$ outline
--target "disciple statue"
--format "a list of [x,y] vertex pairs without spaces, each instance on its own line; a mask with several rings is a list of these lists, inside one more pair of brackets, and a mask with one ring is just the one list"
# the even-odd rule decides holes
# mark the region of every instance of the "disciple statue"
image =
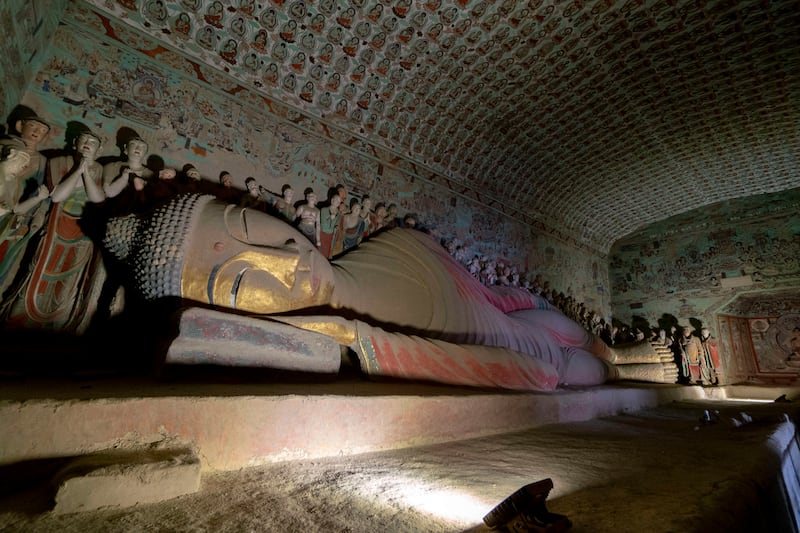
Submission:
[[[701,330],[700,340],[703,347],[704,379],[706,383],[715,385],[719,383],[718,369],[720,366],[718,351],[718,344],[711,334],[709,329],[704,327]],[[799,334],[800,328],[796,328]]]
[[46,166],[46,158],[38,150],[39,145],[46,139],[51,126],[43,119],[31,111],[26,111],[13,125],[18,134],[0,140],[0,303],[6,302],[2,297],[12,286],[20,269],[26,249],[38,235],[44,224],[50,202],[45,201],[50,192],[44,186]]
[[278,213],[287,221],[291,223],[296,219],[296,211],[293,204],[294,192],[293,188],[288,184],[283,184],[281,192],[281,197],[276,200],[274,206]]
[[9,212],[18,203],[36,194],[38,188],[44,183],[46,159],[38,150],[39,145],[46,139],[50,129],[49,123],[31,112],[24,115],[13,124],[19,134],[0,140],[0,162],[14,155],[21,163],[22,153],[28,155],[23,164],[18,165],[14,173],[4,172],[2,181],[3,193],[0,197],[0,207]]
[[682,334],[678,340],[680,348],[683,377],[690,384],[701,384],[705,382],[703,375],[703,367],[705,366],[704,355],[704,350],[700,339],[693,334],[691,325],[682,327]]
[[211,193],[215,186],[210,182],[204,179],[199,171],[194,165],[187,163],[183,167],[180,173],[177,177],[177,190],[188,193]]
[[115,212],[131,212],[145,207],[149,201],[145,198],[145,188],[154,173],[144,165],[149,149],[148,143],[136,135],[128,140],[123,147],[124,160],[110,162],[103,166],[103,190],[107,198],[117,198],[113,201]]
[[360,218],[365,222],[364,227],[364,231],[363,236],[365,237],[369,235],[371,231],[371,223],[370,225],[371,217],[372,199],[368,194],[362,195]]
[[263,192],[268,194],[266,189],[258,183],[254,177],[250,176],[245,179],[246,193],[242,195],[241,206],[266,211],[271,207],[273,195],[264,196]]
[[10,308],[6,325],[16,329],[39,329],[82,334],[93,314],[96,302],[87,292],[95,287],[92,282],[95,267],[100,263],[91,239],[85,234],[81,223],[87,204],[99,204],[106,199],[101,186],[103,167],[95,161],[103,141],[91,131],[83,131],[74,142],[74,155],[59,156],[49,160],[47,166],[47,185],[51,192],[50,197],[53,204],[43,238],[33,259],[31,272]]
[[341,226],[342,216],[340,212],[340,207],[342,200],[338,194],[331,194],[328,205],[320,209],[320,251],[325,257],[330,259],[333,255],[337,242],[341,237]]
[[[470,385],[548,391],[560,385],[597,385],[613,379],[633,379],[672,383],[678,375],[669,350],[657,349],[647,342],[634,346],[634,351],[613,350],[542,299],[520,289],[484,287],[450,257],[445,249],[426,233],[398,228],[373,237],[330,263],[303,235],[281,220],[261,212],[223,205],[209,196],[179,196],[147,217],[134,215],[109,220],[103,245],[131,269],[137,291],[152,300],[175,297],[202,305],[261,315],[266,330],[275,320],[327,336],[353,350],[366,374]],[[153,241],[151,235],[160,235],[159,241],[174,243],[166,250]]]
[[230,203],[239,203],[241,192],[233,186],[233,176],[227,171],[222,170],[219,176],[219,184],[215,193],[220,200]]
[[317,207],[317,197],[315,192],[310,188],[305,189],[305,202],[297,207],[296,212],[296,216],[299,220],[297,227],[307,239],[319,247],[321,246],[320,219],[320,211]]
[[368,223],[361,215],[362,210],[361,205],[356,198],[352,198],[350,204],[350,209],[348,213],[343,216],[343,252],[356,247],[361,242]]

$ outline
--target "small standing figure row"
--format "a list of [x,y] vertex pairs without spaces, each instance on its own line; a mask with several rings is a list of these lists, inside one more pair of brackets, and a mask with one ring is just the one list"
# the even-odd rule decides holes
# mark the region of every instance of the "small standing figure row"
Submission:
[[[399,225],[383,203],[376,204],[375,211],[371,210],[372,201],[368,194],[359,199],[353,197],[347,204],[347,190],[342,184],[330,189],[326,201],[321,204],[315,191],[310,187],[304,189],[304,199],[294,203],[294,191],[290,184],[283,184],[280,195],[268,199],[268,203],[272,211],[294,225],[329,259],[339,254],[354,248],[366,237],[378,231]],[[408,213],[401,224],[406,227],[416,227],[416,217]]]

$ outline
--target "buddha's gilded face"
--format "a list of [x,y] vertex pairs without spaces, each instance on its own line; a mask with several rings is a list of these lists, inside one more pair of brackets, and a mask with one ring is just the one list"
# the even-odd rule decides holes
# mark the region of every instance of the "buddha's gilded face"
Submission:
[[283,221],[259,211],[214,202],[205,206],[187,251],[182,280],[183,297],[211,304],[258,313],[277,313],[328,304],[333,288],[333,271],[330,264],[304,236]]

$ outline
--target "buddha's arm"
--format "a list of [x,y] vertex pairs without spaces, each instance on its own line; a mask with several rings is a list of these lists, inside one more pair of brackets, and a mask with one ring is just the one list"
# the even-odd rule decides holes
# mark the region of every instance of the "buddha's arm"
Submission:
[[327,335],[353,350],[364,373],[406,379],[427,380],[460,385],[492,387],[521,390],[554,390],[559,382],[559,374],[555,367],[544,361],[507,348],[490,346],[455,344],[443,341],[389,332],[360,321],[328,316],[282,317],[273,319],[307,330]]

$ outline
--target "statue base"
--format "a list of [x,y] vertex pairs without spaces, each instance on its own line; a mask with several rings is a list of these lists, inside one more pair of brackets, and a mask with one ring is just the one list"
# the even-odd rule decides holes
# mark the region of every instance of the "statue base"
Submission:
[[177,313],[178,336],[169,344],[164,363],[183,365],[214,365],[236,367],[265,367],[282,370],[318,373],[338,373],[341,361],[341,349],[339,344],[330,337],[274,321],[200,308],[187,308]]

